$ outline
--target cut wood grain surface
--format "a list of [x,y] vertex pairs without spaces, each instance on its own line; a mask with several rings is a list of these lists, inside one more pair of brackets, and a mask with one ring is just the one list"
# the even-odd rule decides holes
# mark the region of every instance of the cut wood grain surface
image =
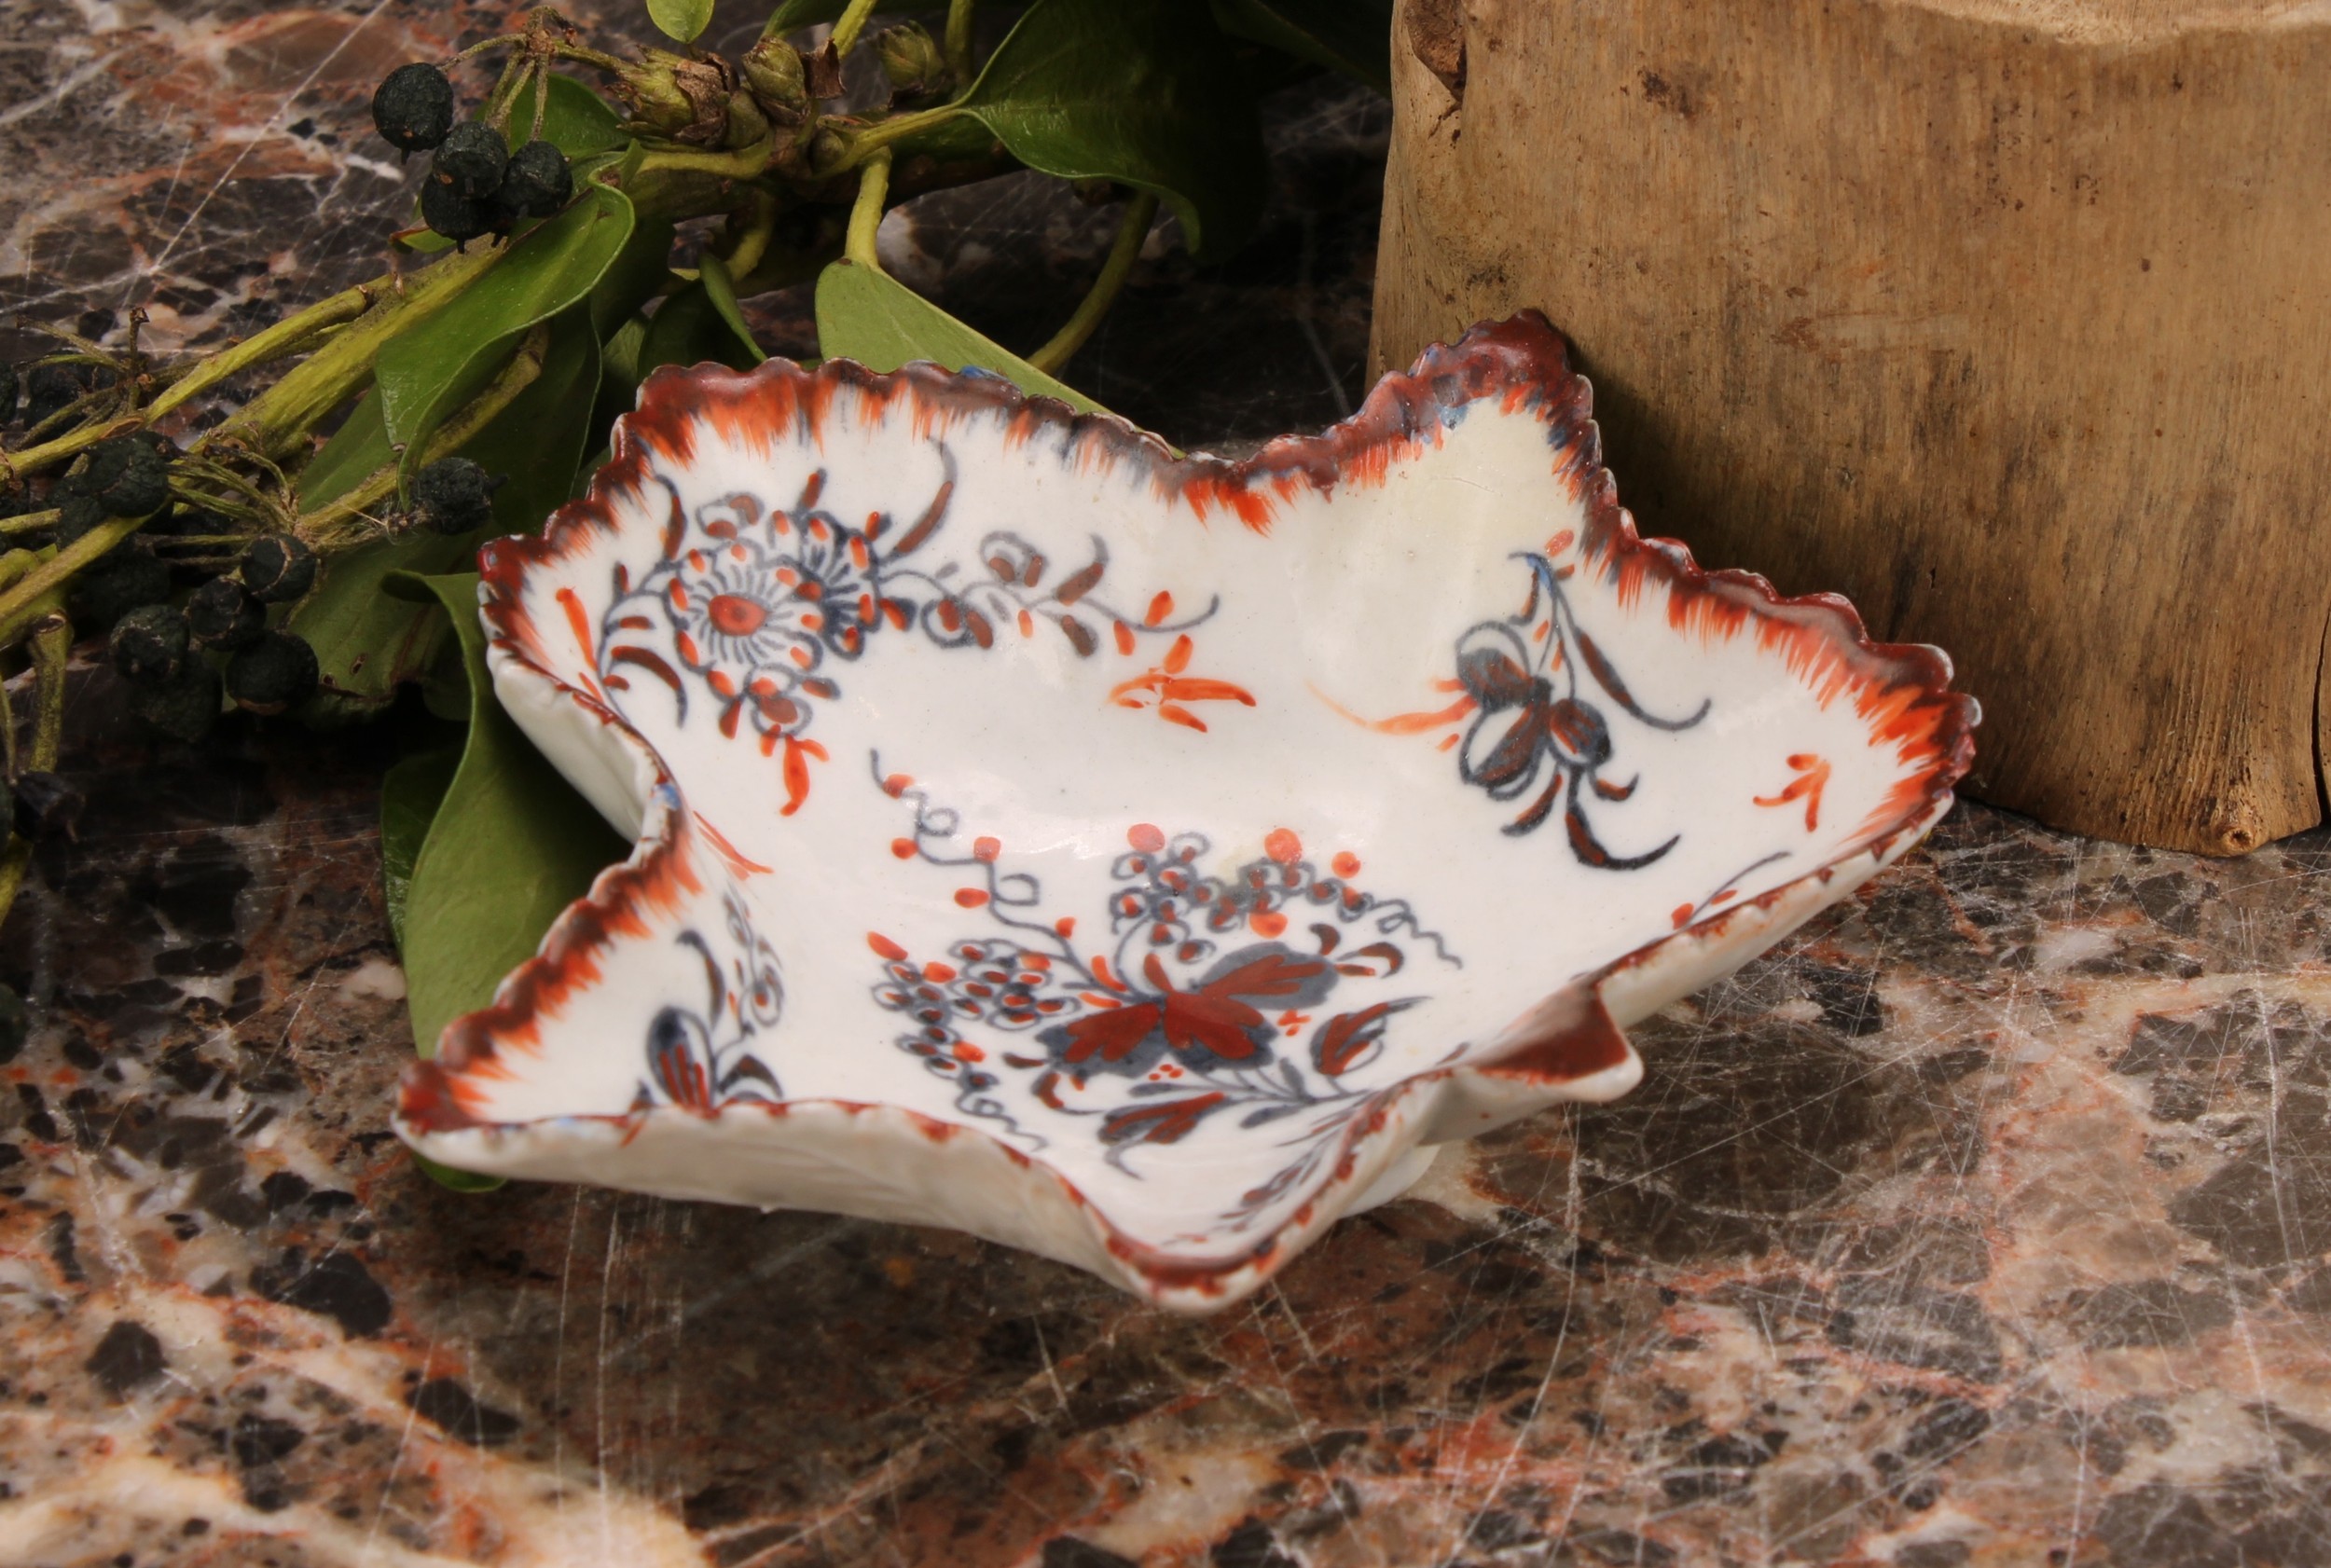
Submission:
[[2321,819],[2318,725],[2331,721],[2331,687],[2318,693],[2331,605],[2331,5],[1965,3],[1403,0],[1395,33],[1396,123],[1377,283],[1375,360],[1385,369],[1475,322],[1535,305],[1570,334],[1590,378],[1620,493],[1648,531],[1683,538],[1705,564],[1760,571],[1786,592],[1843,591],[1881,637],[1944,646],[1987,712],[1969,792],[2062,826],[2117,839],[2236,854]]

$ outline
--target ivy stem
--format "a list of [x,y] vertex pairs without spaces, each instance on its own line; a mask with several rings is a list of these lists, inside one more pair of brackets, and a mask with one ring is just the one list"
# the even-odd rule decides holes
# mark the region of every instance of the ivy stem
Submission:
[[0,519],[0,536],[37,531],[53,526],[61,516],[60,509],[50,508],[6,519]]
[[[12,703],[7,695],[6,681],[0,681],[0,757],[4,757],[7,777],[13,779],[21,770],[17,727]],[[0,588],[10,587],[40,566],[41,557],[30,550],[17,547],[0,558]],[[7,832],[7,822],[0,821],[0,835]]]
[[37,472],[119,433],[147,424],[241,372],[299,351],[320,336],[365,314],[390,281],[384,278],[360,284],[321,301],[244,340],[202,359],[157,395],[142,413],[86,425],[4,458],[10,470],[17,473]]
[[852,262],[880,271],[876,247],[876,236],[883,214],[892,159],[888,148],[877,148],[864,162],[845,240],[845,256]]
[[362,283],[329,297],[241,342],[207,358],[159,393],[146,408],[149,420],[168,412],[241,371],[296,351],[322,333],[359,318],[371,308],[390,280],[385,278]]
[[694,172],[738,178],[752,178],[766,172],[775,150],[774,133],[733,152],[658,151],[643,155],[628,188],[636,189],[639,176],[660,172]]
[[466,48],[452,57],[449,63],[457,64],[493,49],[520,44],[525,41],[523,34],[506,34],[488,38]]
[[30,760],[33,771],[53,771],[61,755],[64,699],[72,631],[63,614],[51,611],[33,627],[30,654],[38,687]]
[[514,52],[505,63],[502,74],[490,95],[483,117],[494,130],[504,131],[517,95],[540,68],[531,52]]
[[840,155],[830,164],[821,164],[814,171],[821,176],[839,173],[871,160],[877,154],[885,155],[890,145],[958,117],[960,112],[955,106],[943,104],[932,108],[898,115],[848,133]]
[[199,451],[238,437],[265,452],[288,452],[301,435],[368,382],[380,350],[392,336],[434,311],[505,253],[503,247],[484,248],[448,256],[407,279],[401,293],[386,296],[328,342],[196,444]]
[[850,52],[876,7],[878,0],[850,0],[834,26],[830,41],[837,59],[845,57]]
[[21,548],[9,552],[4,557],[0,557],[0,590],[14,585],[41,564],[41,557],[32,551]]
[[78,571],[136,531],[145,518],[108,518],[75,543],[52,556],[4,593],[0,593],[0,649],[13,644],[38,615],[47,612],[40,601],[70,581]]
[[976,0],[950,0],[943,45],[944,54],[950,70],[960,83],[969,83],[972,78],[972,25]]
[[772,193],[759,188],[749,193],[748,209],[750,218],[733,248],[724,259],[732,279],[741,279],[749,275],[766,252],[773,235],[779,210],[778,200]]
[[1135,264],[1157,212],[1158,197],[1145,190],[1135,196],[1125,212],[1110,251],[1097,280],[1071,317],[1051,339],[1028,356],[1028,363],[1048,374],[1056,373],[1088,340],[1110,307]]

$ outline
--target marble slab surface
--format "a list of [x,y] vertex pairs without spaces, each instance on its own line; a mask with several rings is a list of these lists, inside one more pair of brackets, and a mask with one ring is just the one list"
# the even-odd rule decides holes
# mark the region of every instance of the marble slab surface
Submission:
[[[90,668],[76,682],[68,769],[90,799],[77,846],[48,846],[0,940],[0,976],[32,998],[37,1024],[0,1085],[0,1564],[1037,1564],[1043,1568],[1768,1563],[2322,1565],[2331,1547],[2331,837],[2312,832],[2234,862],[2125,849],[1965,805],[1914,858],[1773,956],[1640,1031],[1647,1081],[1618,1106],[1543,1116],[1441,1161],[1412,1197],[1340,1226],[1255,1301],[1208,1321],[1166,1318],[1081,1273],[947,1233],[538,1186],[458,1196],[420,1177],[385,1124],[408,1033],[378,884],[377,780],[396,739],[386,727],[333,739],[239,721],[198,751],[150,743],[124,721],[111,676]],[[376,268],[412,178],[366,133],[363,101],[383,70],[516,14],[486,6],[0,1],[0,285],[9,305],[52,321],[143,303],[164,343],[214,342]],[[1274,103],[1279,214],[1252,253],[1212,273],[1160,254],[1071,378],[1179,441],[1232,444],[1339,418],[1359,395],[1385,117],[1362,94],[1310,89]],[[932,201],[885,237],[892,265],[1008,342],[1037,340],[1105,244],[1108,220],[1026,184]],[[806,301],[776,296],[753,306],[770,345],[805,347]]]

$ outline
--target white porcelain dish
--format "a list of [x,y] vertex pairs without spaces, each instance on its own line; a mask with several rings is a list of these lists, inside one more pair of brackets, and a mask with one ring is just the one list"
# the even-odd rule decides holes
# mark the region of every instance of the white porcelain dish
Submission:
[[657,373],[586,499],[484,554],[484,610],[497,693],[537,744],[638,846],[405,1084],[396,1125],[415,1148],[460,1169],[952,1226],[1083,1266],[1176,1310],[1217,1309],[1253,1289],[1340,1216],[1412,1180],[1435,1145],[1561,1102],[1616,1097],[1641,1075],[1622,1027],[1744,962],[1907,850],[1949,807],[1977,716],[1934,649],[1871,645],[1841,598],[1779,599],[1759,577],[1698,571],[1680,545],[1637,538],[1600,462],[1587,389],[1543,320],[1525,315],[1434,350],[1324,436],[1278,440],[1244,463],[1180,457],[1130,427],[924,365],[878,376],[848,364]]

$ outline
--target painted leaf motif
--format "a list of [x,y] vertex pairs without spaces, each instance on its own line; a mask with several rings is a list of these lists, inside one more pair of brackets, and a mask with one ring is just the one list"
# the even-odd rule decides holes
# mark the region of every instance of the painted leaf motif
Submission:
[[1516,638],[1506,627],[1491,628],[1477,640],[1469,637],[1457,660],[1457,679],[1465,690],[1486,711],[1495,712],[1530,699],[1535,682]]
[[1347,1072],[1382,1041],[1386,1022],[1397,1009],[1398,1003],[1377,1002],[1357,1011],[1335,1015],[1321,1030],[1315,1044],[1314,1060],[1320,1071],[1332,1077]]
[[1148,1003],[1094,1011],[1064,1026],[1069,1042],[1062,1055],[1070,1064],[1083,1063],[1097,1053],[1106,1062],[1122,1061],[1157,1028],[1164,1010],[1157,1004]]
[[1145,960],[1144,975],[1166,991],[1163,1024],[1168,1045],[1179,1052],[1198,1046],[1225,1060],[1244,1060],[1255,1053],[1256,1042],[1249,1032],[1266,1027],[1262,1012],[1245,998],[1274,1000],[1295,997],[1329,968],[1322,960],[1301,958],[1273,948],[1189,992],[1171,990],[1160,960],[1153,954]]
[[1168,1144],[1178,1141],[1197,1126],[1207,1114],[1225,1102],[1227,1096],[1220,1092],[1210,1092],[1183,1098],[1120,1108],[1104,1116],[1100,1139],[1110,1146],[1130,1143]]

